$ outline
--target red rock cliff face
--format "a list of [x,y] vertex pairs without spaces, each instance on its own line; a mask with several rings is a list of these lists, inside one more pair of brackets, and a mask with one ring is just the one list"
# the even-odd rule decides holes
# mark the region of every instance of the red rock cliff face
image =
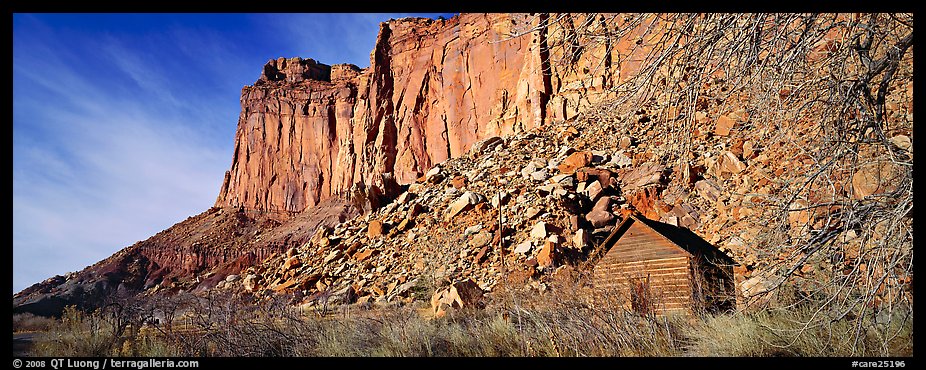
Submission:
[[322,200],[345,193],[355,183],[373,184],[380,174],[393,173],[398,183],[409,183],[440,161],[463,154],[477,141],[539,126],[552,120],[572,117],[581,106],[601,99],[605,87],[612,86],[621,75],[616,63],[629,48],[609,45],[582,46],[574,38],[576,26],[589,29],[610,27],[584,15],[464,14],[448,20],[412,19],[391,20],[381,24],[377,42],[371,56],[371,67],[362,70],[350,65],[329,66],[300,58],[269,61],[257,83],[242,89],[242,106],[231,170],[227,172],[215,206],[239,206],[259,210],[300,212]]

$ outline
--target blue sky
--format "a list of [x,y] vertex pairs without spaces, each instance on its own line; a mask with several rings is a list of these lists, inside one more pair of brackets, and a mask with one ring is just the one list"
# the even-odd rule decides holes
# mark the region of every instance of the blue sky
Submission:
[[[240,88],[257,80],[264,62],[272,58],[300,56],[329,64],[348,62],[367,68],[380,21],[411,14],[13,14],[13,292],[55,275],[80,270],[213,205],[225,170],[230,167],[239,107]],[[436,14],[413,15],[436,18]]]

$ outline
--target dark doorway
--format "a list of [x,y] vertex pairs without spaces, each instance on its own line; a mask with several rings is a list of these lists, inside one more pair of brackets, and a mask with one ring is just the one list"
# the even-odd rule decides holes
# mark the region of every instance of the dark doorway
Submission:
[[630,283],[631,295],[631,306],[634,312],[645,315],[652,312],[652,304],[649,280],[649,275],[648,277],[631,279]]

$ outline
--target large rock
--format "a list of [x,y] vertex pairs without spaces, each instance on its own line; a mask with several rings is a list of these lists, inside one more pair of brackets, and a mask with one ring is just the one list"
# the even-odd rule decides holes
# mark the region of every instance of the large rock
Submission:
[[577,169],[582,168],[588,166],[591,162],[593,155],[591,152],[575,152],[570,155],[559,164],[557,168],[562,174],[571,174],[575,173]]
[[498,208],[499,206],[507,204],[510,199],[510,194],[506,192],[503,191],[496,194],[492,196],[490,202],[493,207]]
[[664,180],[663,175],[666,168],[658,163],[648,162],[639,166],[630,168],[623,169],[618,172],[618,178],[620,181],[622,189],[633,190],[655,184],[661,184]]
[[285,260],[283,265],[282,267],[282,271],[288,271],[300,266],[301,266],[302,262],[300,260],[296,255]]
[[627,149],[631,147],[633,143],[633,142],[632,138],[625,136],[624,136],[619,139],[618,143],[618,147],[621,149]]
[[251,292],[255,291],[257,286],[258,276],[253,274],[249,274],[242,279],[242,287],[246,290]]
[[901,173],[897,166],[890,162],[884,161],[865,164],[852,176],[852,194],[855,199],[861,199],[876,194],[890,193],[896,190],[899,178]]
[[595,180],[589,185],[585,188],[584,192],[589,199],[593,202],[597,202],[601,195],[603,190],[601,185],[599,181]]
[[531,249],[533,245],[532,244],[531,240],[526,240],[521,243],[515,246],[513,253],[524,254],[528,253]]
[[651,219],[660,219],[663,214],[671,210],[671,207],[662,200],[662,190],[656,187],[649,187],[625,194],[626,202],[645,217]]
[[715,122],[714,134],[718,136],[729,136],[736,122],[734,119],[726,115],[721,115]]
[[899,149],[906,151],[912,151],[912,142],[909,136],[903,135],[897,135],[888,140],[891,144]]
[[474,158],[481,154],[487,152],[504,143],[504,140],[500,137],[494,136],[489,138],[482,140],[472,146],[471,151]]
[[682,203],[675,206],[668,212],[661,217],[665,221],[669,221],[668,217],[674,217],[674,222],[669,222],[677,226],[678,226],[690,229],[697,229],[700,225],[700,213],[694,207],[687,203]]
[[444,289],[439,290],[434,293],[430,301],[433,313],[439,317],[444,315],[447,308],[479,307],[482,302],[484,292],[471,278],[464,281],[457,282]]
[[625,151],[617,151],[611,158],[608,164],[617,168],[621,168],[626,167],[632,165],[632,159],[623,153]]
[[440,166],[433,166],[425,175],[425,180],[430,183],[435,184],[440,183],[444,178],[444,174]]
[[610,197],[601,197],[595,204],[590,212],[585,216],[587,221],[589,221],[593,227],[598,228],[609,224],[613,221],[615,217],[610,211],[611,199]]
[[716,164],[718,174],[728,173],[737,174],[743,172],[747,167],[734,153],[727,151],[721,155]]
[[461,189],[468,185],[468,179],[466,176],[460,175],[455,177],[451,180],[451,184],[454,188]]
[[491,234],[485,231],[482,231],[475,234],[469,241],[469,245],[475,248],[479,248],[484,246],[491,242],[493,238]]
[[721,194],[722,189],[716,182],[710,179],[702,179],[704,180],[697,181],[694,186],[699,195],[704,198],[712,202],[717,200]]
[[573,246],[577,249],[581,250],[589,246],[590,239],[589,235],[587,231],[583,229],[578,229],[575,233],[572,239],[573,242]]
[[368,225],[367,232],[367,236],[372,239],[378,237],[382,235],[384,230],[383,223],[379,220],[372,220]]
[[457,215],[472,208],[480,202],[480,197],[476,194],[472,192],[467,191],[456,200],[448,206],[447,211],[445,216],[445,220],[451,220]]
[[367,250],[360,252],[358,252],[352,255],[352,258],[358,262],[361,262],[365,260],[376,253],[377,251],[373,249],[367,249]]
[[554,262],[555,256],[555,249],[558,244],[547,240],[539,250],[535,256],[538,266],[542,268],[546,268],[552,266]]
[[531,230],[530,236],[535,239],[542,239],[546,238],[547,234],[547,226],[545,222],[541,221],[535,224]]
[[581,169],[576,172],[576,179],[579,181],[593,181],[597,179],[602,188],[617,187],[618,182],[614,175],[610,170],[598,168],[591,168],[587,167]]

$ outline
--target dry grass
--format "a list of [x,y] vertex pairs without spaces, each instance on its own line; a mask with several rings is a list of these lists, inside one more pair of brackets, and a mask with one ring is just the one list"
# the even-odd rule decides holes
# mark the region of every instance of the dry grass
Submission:
[[811,319],[813,310],[805,309],[777,309],[750,314],[723,315],[700,320],[694,325],[688,328],[685,334],[691,338],[690,354],[700,356],[765,357],[778,356],[818,357],[833,356],[913,356],[913,344],[912,321],[899,318],[889,321],[892,326],[887,329],[895,334],[888,338],[881,335],[876,322],[871,322],[872,327],[866,330],[862,340],[856,341],[852,333],[855,329],[855,324],[846,320],[837,321],[822,325]]
[[[321,317],[284,304],[255,305],[193,306],[167,330],[164,325],[125,330],[114,336],[112,317],[99,311],[86,313],[69,308],[62,319],[32,351],[35,356],[295,356],[352,357],[375,356],[423,357],[442,356],[468,357],[597,356],[883,356],[912,356],[912,318],[873,318],[861,341],[854,341],[855,321],[848,320],[813,326],[814,310],[809,307],[788,306],[751,313],[730,313],[719,315],[654,317],[635,314],[601,299],[584,298],[583,287],[556,285],[543,293],[526,289],[500,289],[493,293],[486,309],[451,310],[441,319],[423,315],[422,302],[402,307],[388,307],[366,310],[338,311],[332,315]],[[887,323],[890,328],[878,328],[879,323]]]
[[132,328],[120,331],[118,321],[100,310],[87,313],[78,310],[72,307],[67,307],[64,312],[61,319],[55,325],[51,325],[43,338],[37,341],[36,345],[32,348],[32,355],[45,357],[62,356],[177,356],[176,350],[163,341],[157,338],[142,334]]
[[30,313],[17,313],[12,316],[12,322],[13,332],[23,332],[46,331],[52,328],[55,323],[54,319],[34,315]]

